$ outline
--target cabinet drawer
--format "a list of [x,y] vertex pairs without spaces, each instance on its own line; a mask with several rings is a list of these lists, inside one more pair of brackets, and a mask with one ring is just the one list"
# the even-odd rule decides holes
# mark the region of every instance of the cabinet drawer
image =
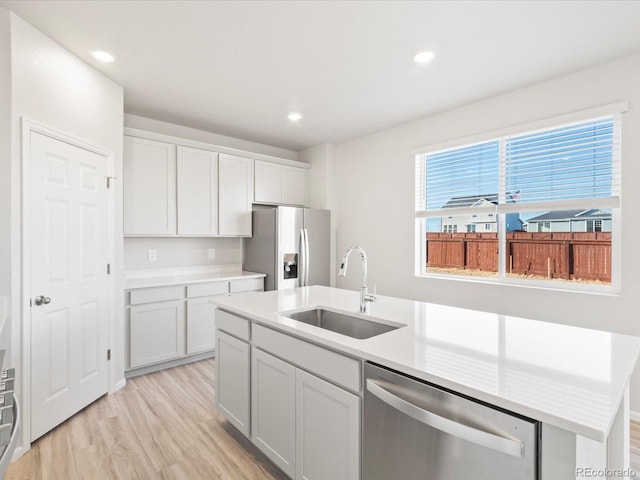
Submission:
[[184,286],[172,286],[170,287],[163,287],[144,289],[139,289],[130,291],[129,304],[133,305],[154,302],[182,299],[184,296]]
[[187,297],[190,298],[208,296],[225,295],[229,293],[229,281],[221,281],[219,282],[207,283],[195,284],[187,286]]
[[238,338],[249,341],[250,335],[250,322],[247,320],[222,310],[217,310],[215,316],[216,328],[226,332]]
[[230,293],[237,293],[255,291],[263,291],[264,287],[264,278],[252,278],[237,280],[232,280],[230,283]]
[[340,354],[264,327],[260,325],[253,325],[253,343],[256,347],[260,348],[315,374],[328,379],[332,382],[355,392],[359,392],[361,383],[361,368],[360,361]]

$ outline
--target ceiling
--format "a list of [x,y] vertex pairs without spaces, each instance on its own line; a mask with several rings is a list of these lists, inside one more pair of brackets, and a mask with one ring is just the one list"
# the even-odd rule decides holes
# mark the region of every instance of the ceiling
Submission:
[[[592,65],[640,51],[640,1],[314,1],[10,1],[0,0],[0,5],[8,8],[124,87],[126,112],[298,151],[325,142],[340,142]],[[107,50],[117,58],[113,64],[102,64],[91,57],[90,50]],[[427,65],[416,65],[412,58],[421,49],[434,51],[435,59]],[[304,116],[297,124],[287,120],[287,113],[296,110]]]

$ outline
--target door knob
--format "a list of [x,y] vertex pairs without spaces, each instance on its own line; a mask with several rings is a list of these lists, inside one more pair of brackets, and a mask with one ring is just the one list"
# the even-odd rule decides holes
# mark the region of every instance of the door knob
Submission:
[[35,305],[39,306],[40,305],[45,304],[45,305],[50,303],[51,301],[50,297],[48,297],[40,295],[41,296],[37,296],[34,300]]

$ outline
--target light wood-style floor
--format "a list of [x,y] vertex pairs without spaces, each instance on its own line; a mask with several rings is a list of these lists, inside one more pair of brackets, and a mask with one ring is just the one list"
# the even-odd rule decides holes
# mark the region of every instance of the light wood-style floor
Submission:
[[9,466],[5,478],[30,480],[146,479],[225,479],[232,480],[247,479],[266,480],[287,478],[247,440],[223,420],[214,406],[214,364],[212,359],[130,379],[124,388],[112,395],[103,397],[35,442],[30,451]]
[[[103,397],[35,442],[29,452],[10,465],[5,478],[30,480],[147,479],[180,479],[277,480],[287,478],[246,439],[225,422],[214,407],[214,364],[212,359],[131,379],[124,388],[112,395]],[[640,423],[631,422],[631,465],[640,473]]]

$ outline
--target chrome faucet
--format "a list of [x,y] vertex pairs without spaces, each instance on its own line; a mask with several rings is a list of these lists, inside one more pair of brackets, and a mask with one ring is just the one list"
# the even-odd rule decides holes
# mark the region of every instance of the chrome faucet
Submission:
[[368,293],[367,284],[367,259],[365,251],[360,246],[351,246],[346,252],[343,257],[338,275],[344,277],[346,275],[348,264],[348,259],[351,253],[355,250],[359,251],[362,261],[362,284],[360,298],[360,312],[364,313],[368,312],[369,303],[376,301],[375,288],[373,294]]

